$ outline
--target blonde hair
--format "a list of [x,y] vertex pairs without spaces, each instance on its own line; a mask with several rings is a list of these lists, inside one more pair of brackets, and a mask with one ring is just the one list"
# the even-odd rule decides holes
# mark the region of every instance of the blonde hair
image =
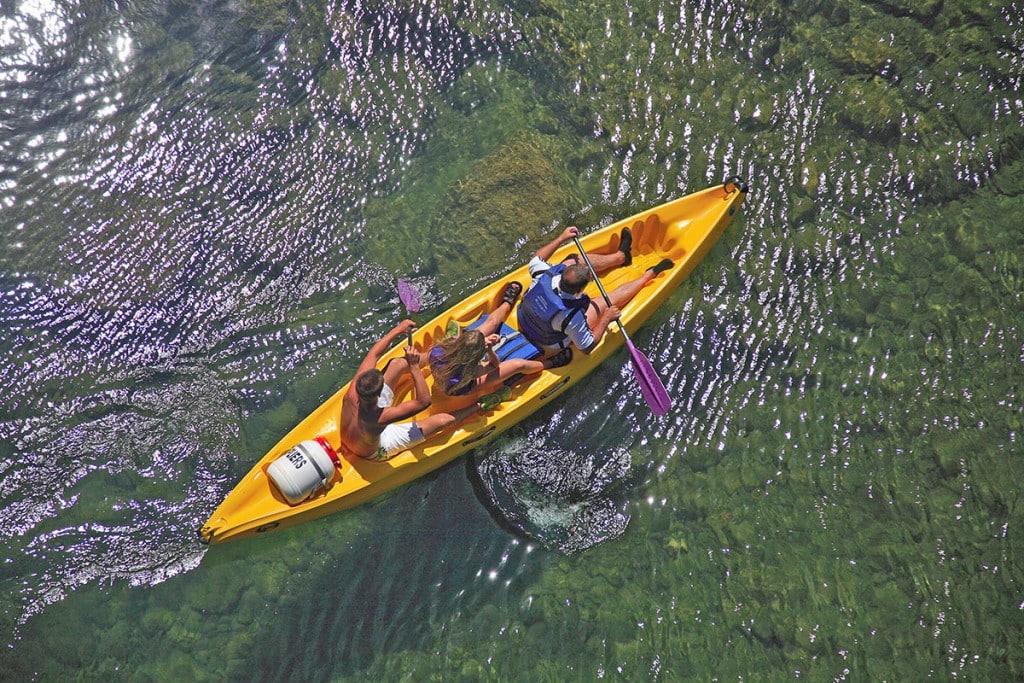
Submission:
[[442,349],[441,357],[431,363],[436,387],[440,386],[446,395],[458,395],[476,380],[480,363],[486,349],[484,336],[476,329],[467,329],[457,337],[440,341],[437,346]]

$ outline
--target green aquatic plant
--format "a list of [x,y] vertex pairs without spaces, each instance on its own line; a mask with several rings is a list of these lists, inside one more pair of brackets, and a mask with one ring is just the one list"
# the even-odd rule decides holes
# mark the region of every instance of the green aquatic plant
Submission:
[[[430,242],[439,274],[459,273],[464,278],[467,263],[484,272],[499,269],[516,250],[516,242],[524,237],[540,234],[552,216],[564,215],[575,207],[574,182],[563,169],[559,147],[541,136],[527,135],[511,140],[473,166],[462,180],[449,189],[445,199],[445,216],[435,218],[431,224]],[[530,196],[528,208],[522,204],[524,196]]]
[[839,94],[845,105],[842,110],[841,118],[856,131],[882,143],[894,140],[901,130],[901,120],[906,107],[897,90],[881,78],[876,76],[868,79],[850,79],[843,82]]

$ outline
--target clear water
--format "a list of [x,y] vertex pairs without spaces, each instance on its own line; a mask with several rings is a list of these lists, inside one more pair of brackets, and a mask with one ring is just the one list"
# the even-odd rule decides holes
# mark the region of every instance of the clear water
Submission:
[[[7,680],[489,680],[1010,679],[1024,676],[1021,527],[1024,240],[1024,10],[1018,2],[753,3],[191,2],[12,0],[0,6],[0,568],[1,677]],[[659,369],[677,407],[654,420],[639,397],[623,356],[506,437],[438,473],[357,510],[254,541],[203,548],[193,532],[268,446],[348,378],[367,346],[400,315],[394,279],[412,279],[429,309],[454,301],[523,260],[566,222],[593,227],[738,174],[753,185],[743,211],[696,273],[634,340]]]

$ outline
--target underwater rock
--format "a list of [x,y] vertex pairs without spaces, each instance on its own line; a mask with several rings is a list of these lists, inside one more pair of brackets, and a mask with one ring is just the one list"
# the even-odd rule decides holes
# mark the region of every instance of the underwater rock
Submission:
[[961,438],[958,434],[951,432],[939,432],[930,438],[930,451],[937,466],[943,478],[949,478],[956,477],[960,472],[962,459],[971,451],[963,449],[965,439]]
[[171,81],[185,74],[196,58],[194,47],[186,41],[173,39],[168,37],[164,43],[154,50],[154,58],[143,62],[140,66],[141,77],[152,82]]
[[524,235],[535,235],[555,217],[565,214],[573,205],[572,180],[557,162],[562,156],[542,135],[526,134],[509,142],[475,164],[466,176],[450,188],[443,203],[443,212],[432,219],[429,240],[433,261],[439,273],[460,279],[465,279],[467,264],[474,264],[484,271],[501,269]]
[[466,72],[455,85],[451,108],[442,107],[433,126],[444,133],[430,137],[428,153],[411,166],[401,191],[369,202],[363,210],[368,260],[391,272],[423,275],[431,272],[461,282],[508,268],[525,235],[538,236],[547,225],[579,207],[578,175],[568,171],[578,166],[579,146],[571,147],[546,132],[565,130],[565,120],[550,109],[536,104],[532,84],[515,72],[480,65]]
[[611,494],[611,490],[628,476],[632,468],[631,454],[623,449],[597,453],[580,453],[564,450],[524,437],[503,442],[476,462],[479,483],[491,509],[505,525],[551,548],[556,548],[567,554],[575,554],[621,535],[627,527],[629,517]]
[[537,12],[531,12],[532,16],[523,21],[523,39],[517,53],[532,62],[531,70],[540,78],[557,74],[577,72],[587,60],[586,51],[588,46],[577,36],[573,34],[569,25],[561,20],[561,13],[555,8],[548,6]]
[[975,73],[963,73],[958,75],[955,88],[963,95],[955,101],[950,108],[950,113],[963,137],[969,139],[989,132],[995,125],[990,111],[978,105],[979,98],[983,98],[990,88],[991,84],[987,76]]
[[859,132],[879,142],[892,143],[896,138],[900,130],[900,124],[905,106],[898,91],[878,76],[866,80],[846,79],[839,88],[842,109],[838,112],[840,119]]
[[252,31],[275,32],[283,30],[288,24],[288,3],[277,0],[244,0],[236,5],[239,10],[239,19],[244,26]]
[[556,115],[552,113],[548,107],[538,106],[533,113],[533,119],[535,127],[542,133],[546,135],[557,135],[561,129],[560,123]]
[[789,195],[789,200],[790,222],[795,225],[799,225],[812,220],[817,214],[819,208],[818,203],[808,197],[799,195],[794,193]]
[[[763,87],[746,88],[735,104],[734,116],[738,125],[747,131],[758,131],[767,129],[771,126],[776,107],[774,96]],[[737,83],[738,88],[744,87],[742,83]]]
[[[1024,194],[1024,159],[1016,159],[1012,163],[1002,166],[988,181],[990,186],[999,194],[1012,197],[1018,197]],[[1008,156],[1018,149],[1024,149],[1024,136],[1018,134],[1013,136],[1013,144],[1008,140],[1004,140],[1003,146],[1008,150],[1003,155]]]
[[890,42],[881,38],[869,32],[859,32],[850,36],[848,41],[842,42],[826,42],[828,53],[832,60],[843,69],[850,73],[867,74],[877,74],[890,62],[894,59],[895,51]]
[[876,4],[885,9],[891,14],[898,17],[911,16],[917,19],[929,21],[935,18],[943,8],[944,0],[876,0]]

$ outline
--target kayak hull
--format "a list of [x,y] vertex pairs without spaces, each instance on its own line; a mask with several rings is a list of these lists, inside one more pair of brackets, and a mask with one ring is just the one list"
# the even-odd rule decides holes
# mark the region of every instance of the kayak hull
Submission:
[[[339,434],[341,404],[348,384],[338,390],[280,440],[236,486],[199,531],[202,542],[217,543],[262,534],[357,506],[437,469],[479,445],[503,433],[565,392],[623,345],[624,337],[613,325],[590,354],[576,353],[569,365],[528,376],[513,386],[513,397],[490,412],[479,413],[384,462],[374,462],[343,452]],[[617,249],[621,230],[628,226],[633,232],[633,264],[600,275],[607,291],[634,278],[666,257],[676,264],[644,288],[633,300],[623,307],[621,319],[628,332],[633,333],[665,302],[701,261],[725,230],[745,197],[747,186],[736,178],[716,186],[676,199],[580,237],[583,247],[590,253],[610,253]],[[290,506],[268,477],[267,467],[298,442],[323,437],[338,451],[341,460],[328,487],[302,503]],[[413,333],[413,345],[425,351],[444,336],[448,322],[455,319],[463,329],[497,306],[507,283],[515,280],[527,287],[531,279],[524,265],[449,308]],[[427,412],[448,411],[464,406],[468,400],[436,396]],[[576,249],[570,242],[555,253],[550,262],[557,263]],[[411,382],[396,387],[396,402],[403,400],[412,391]],[[382,356],[380,367],[401,354],[400,344]],[[592,282],[587,291],[592,298],[601,296]],[[506,322],[516,328],[515,309]]]

